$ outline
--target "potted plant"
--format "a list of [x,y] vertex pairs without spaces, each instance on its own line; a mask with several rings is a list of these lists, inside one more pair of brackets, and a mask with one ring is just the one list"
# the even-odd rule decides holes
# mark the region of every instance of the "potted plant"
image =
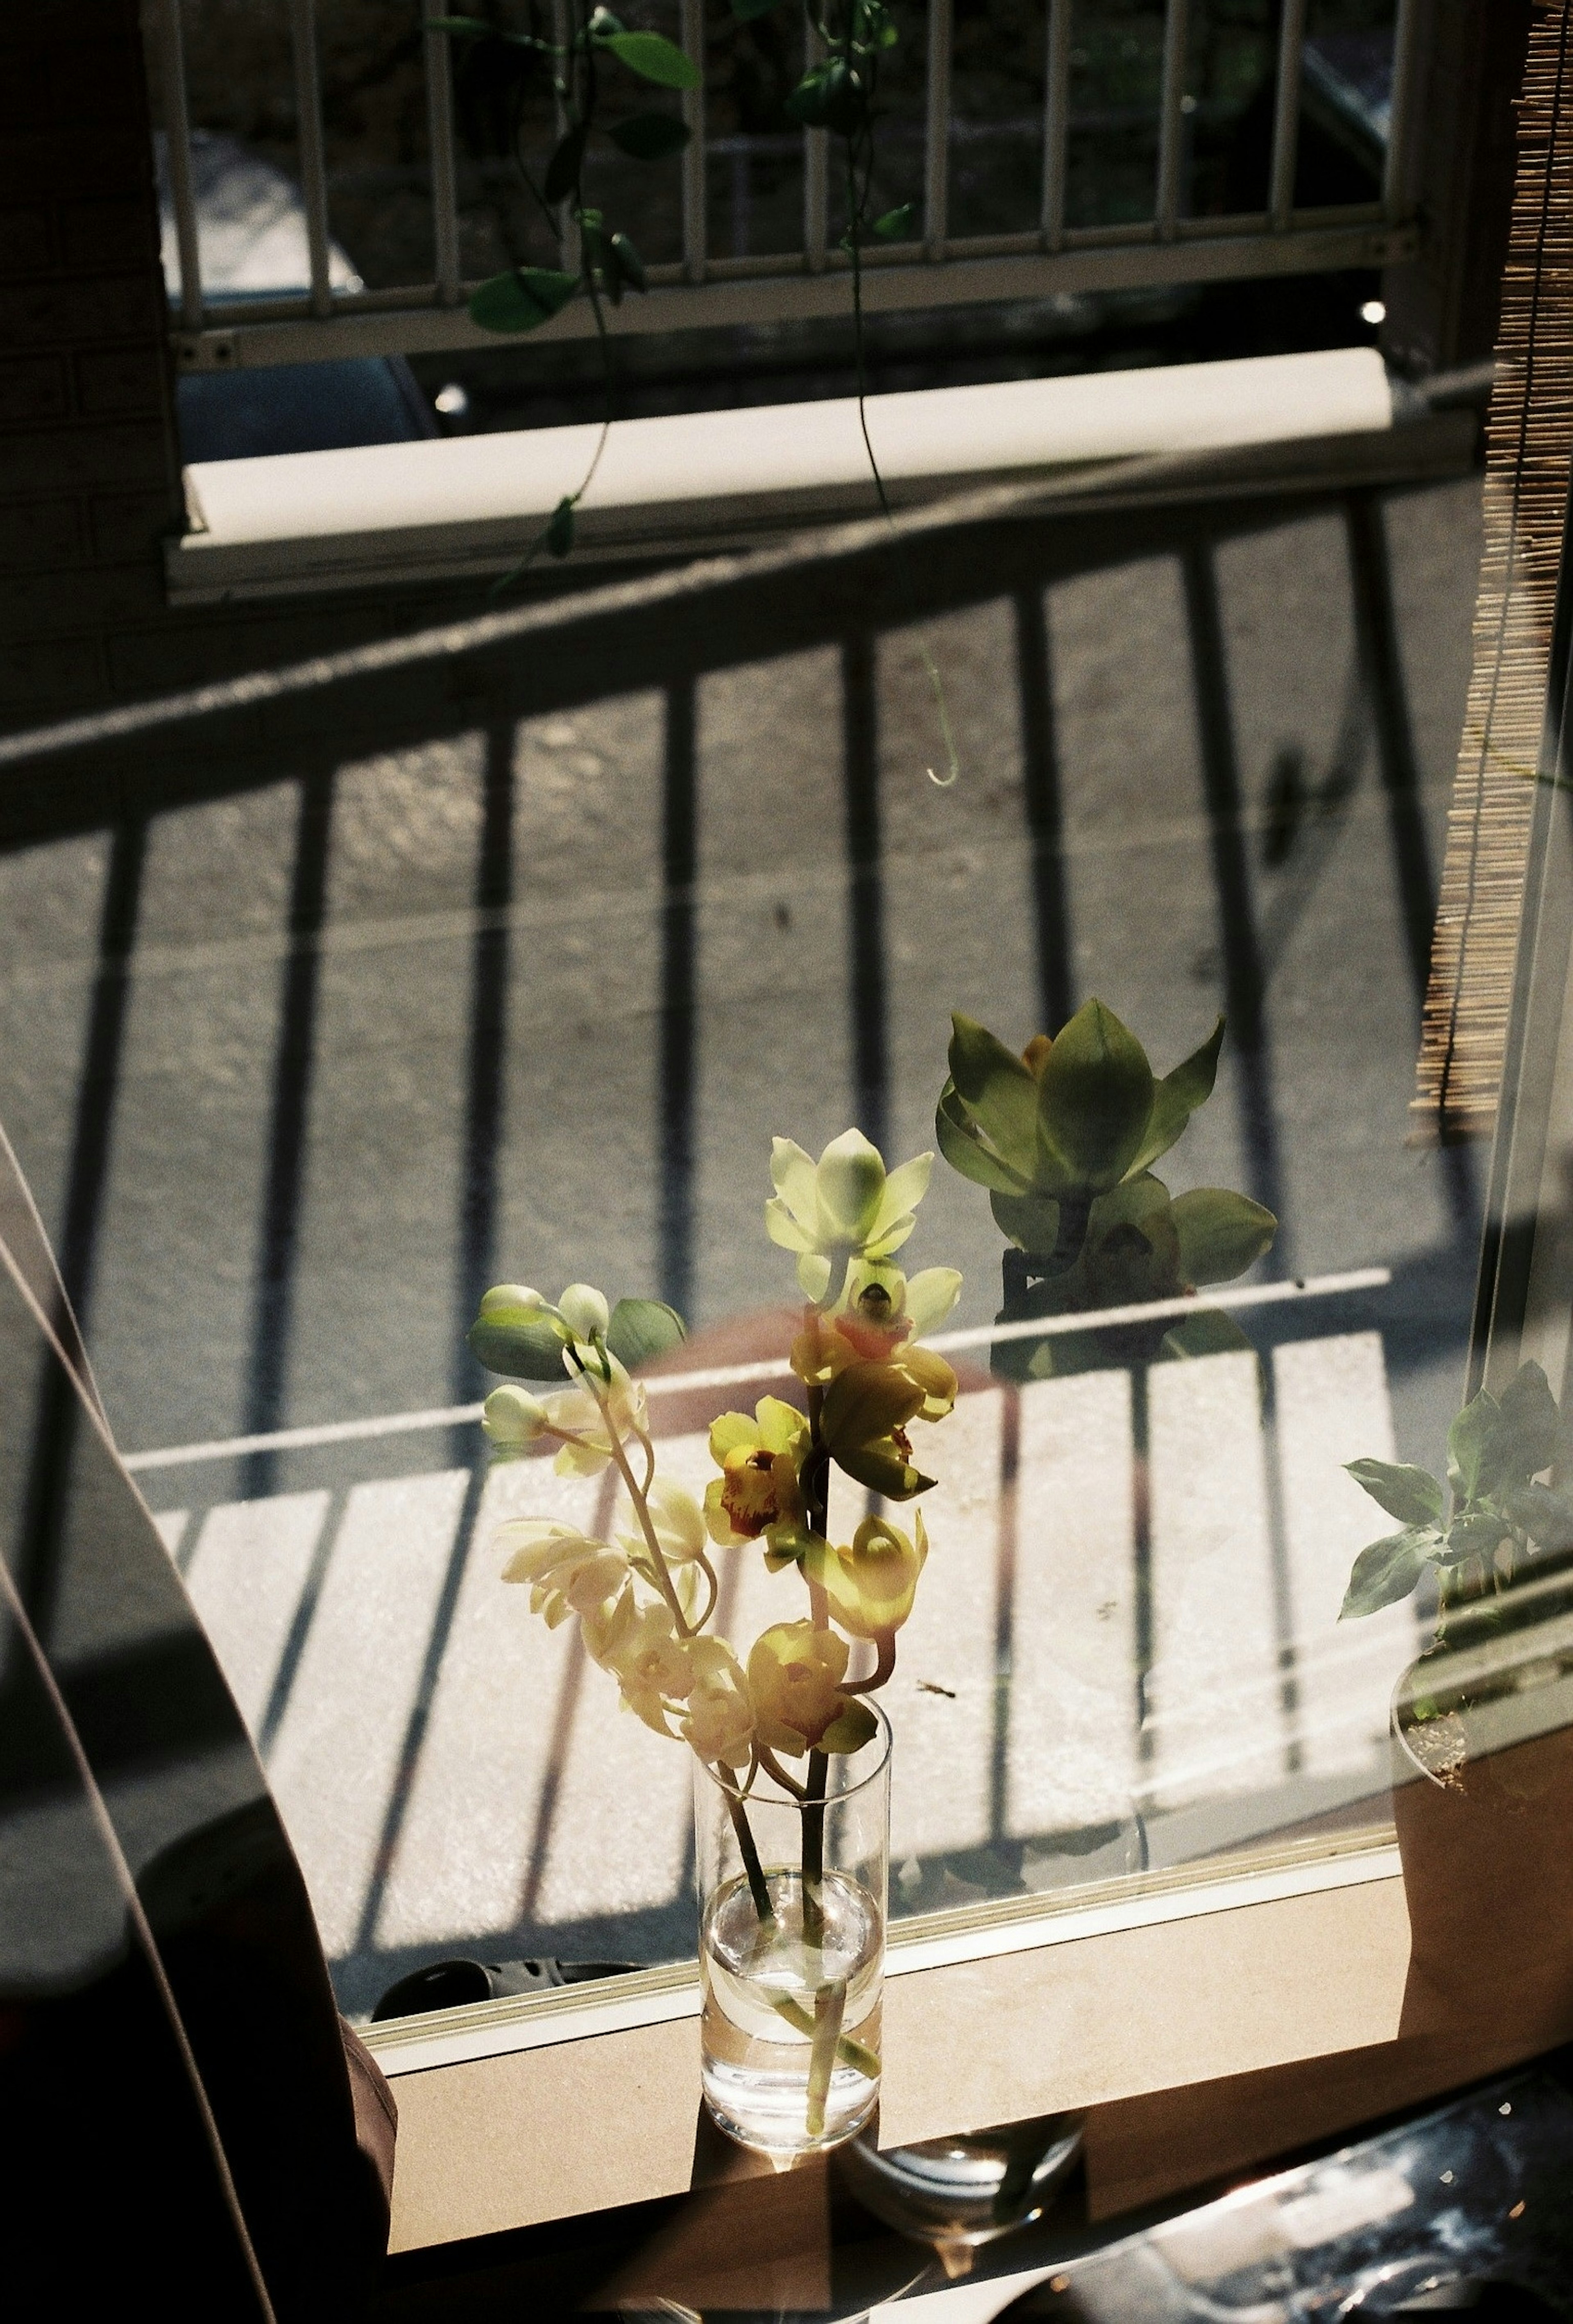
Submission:
[[[1394,1808],[1412,1932],[1401,2031],[1481,2043],[1483,2060],[1515,2055],[1573,2034],[1573,1493],[1560,1481],[1573,1442],[1540,1365],[1527,1361],[1498,1398],[1483,1390],[1462,1407],[1449,1427],[1446,1480],[1417,1466],[1362,1458],[1348,1471],[1400,1527],[1366,1545],[1355,1563],[1339,1618],[1359,1618],[1406,1599],[1423,1582],[1434,1592],[1430,1638],[1397,1682],[1393,1697]],[[1493,1960],[1512,1960],[1511,1978],[1488,1973]]]
[[1018,1056],[985,1027],[958,1014],[935,1120],[938,1145],[954,1169],[989,1190],[994,1217],[1004,1233],[1002,1326],[1086,1313],[1095,1330],[1043,1335],[1016,1333],[995,1343],[991,1364],[1000,1377],[1025,1382],[1088,1367],[1246,1349],[1252,1344],[1222,1311],[1203,1309],[1096,1326],[1099,1313],[1173,1300],[1238,1276],[1272,1248],[1277,1220],[1246,1194],[1205,1186],[1174,1197],[1151,1167],[1173,1148],[1212,1091],[1225,1027],[1221,1017],[1206,1041],[1164,1077],[1155,1078],[1142,1044],[1099,999],[1088,1000],[1056,1036],[1036,1035]]

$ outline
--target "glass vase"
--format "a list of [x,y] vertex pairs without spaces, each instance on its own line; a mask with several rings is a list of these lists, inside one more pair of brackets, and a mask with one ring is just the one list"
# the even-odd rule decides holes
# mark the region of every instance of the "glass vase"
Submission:
[[890,1729],[876,1708],[877,1734],[856,1754],[814,1754],[785,1764],[784,1772],[810,1796],[799,1799],[761,1769],[744,1795],[732,1770],[695,1762],[704,2096],[713,2118],[733,2139],[779,2160],[831,2148],[854,2136],[873,2115],[879,2089],[882,1980],[888,1861]]

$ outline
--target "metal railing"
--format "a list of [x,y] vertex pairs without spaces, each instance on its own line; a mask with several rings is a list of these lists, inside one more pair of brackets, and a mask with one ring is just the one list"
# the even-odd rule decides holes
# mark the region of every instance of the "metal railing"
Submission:
[[[1306,47],[1307,0],[1283,0],[1265,210],[1228,217],[1185,216],[1191,0],[1166,0],[1151,220],[1079,226],[1067,224],[1074,0],[1047,0],[1040,222],[1028,232],[957,235],[951,231],[950,149],[968,126],[952,118],[952,0],[928,0],[922,241],[865,251],[865,306],[884,310],[1384,265],[1412,254],[1417,242],[1409,189],[1415,111],[1417,35],[1424,0],[1395,0],[1392,83],[1380,198],[1366,203],[1296,209],[1294,193]],[[179,0],[155,0],[153,18],[180,277],[175,342],[181,364],[200,370],[496,343],[468,319],[461,261],[451,55],[447,35],[429,27],[446,0],[424,0],[434,279],[391,288],[336,288],[328,280],[332,250],[315,0],[289,0],[301,192],[309,262],[309,288],[299,297],[204,299]],[[681,258],[649,267],[650,295],[624,302],[612,319],[619,331],[650,331],[813,317],[843,310],[848,258],[831,244],[827,132],[805,130],[803,247],[774,254],[712,254],[708,247],[704,89],[682,97],[691,138],[680,168]],[[703,64],[704,0],[678,0],[681,44]],[[545,327],[553,337],[589,335],[594,319],[581,300]],[[556,0],[560,36],[566,27],[566,0]],[[806,61],[814,61],[818,39],[807,31]]]

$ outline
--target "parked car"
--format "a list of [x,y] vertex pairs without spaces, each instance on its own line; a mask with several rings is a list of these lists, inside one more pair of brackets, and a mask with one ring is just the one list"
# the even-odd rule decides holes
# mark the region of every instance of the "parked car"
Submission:
[[[442,433],[437,415],[403,356],[366,356],[231,371],[183,373],[177,383],[178,413],[183,458],[189,465],[241,457],[423,439]],[[228,300],[298,297],[309,286],[309,262],[305,208],[299,187],[281,171],[225,135],[196,130],[189,143],[205,303],[218,316]],[[180,270],[165,140],[156,140],[163,269],[171,305],[179,300]],[[356,290],[361,281],[346,254],[335,244],[329,253],[331,285]]]

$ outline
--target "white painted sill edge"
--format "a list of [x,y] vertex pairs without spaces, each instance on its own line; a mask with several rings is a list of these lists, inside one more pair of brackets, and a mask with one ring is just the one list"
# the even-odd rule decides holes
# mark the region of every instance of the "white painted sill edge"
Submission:
[[[1304,1852],[1255,1868],[1177,1871],[1119,1884],[1118,1891],[1056,1907],[1034,1897],[976,1905],[896,1923],[887,1938],[887,1978],[994,1958],[1402,1877],[1397,1845],[1365,1833],[1342,1849],[1309,1842]],[[697,1966],[691,1962],[630,1974],[593,1988],[569,1987],[363,2027],[363,2036],[389,2078],[619,2034],[699,2015]]]
[[[582,484],[602,430],[586,425],[201,464],[185,470],[189,530],[165,549],[170,600],[192,604],[500,572],[518,561],[559,501]],[[1072,479],[1095,466],[1151,456],[1202,456],[1248,447],[1384,438],[1394,427],[1394,393],[1375,349],[1355,348],[885,394],[869,400],[869,427],[893,502],[908,506],[983,484]],[[869,513],[870,484],[855,399],[627,420],[614,427],[576,520],[576,559],[651,557],[747,546],[784,529]]]

